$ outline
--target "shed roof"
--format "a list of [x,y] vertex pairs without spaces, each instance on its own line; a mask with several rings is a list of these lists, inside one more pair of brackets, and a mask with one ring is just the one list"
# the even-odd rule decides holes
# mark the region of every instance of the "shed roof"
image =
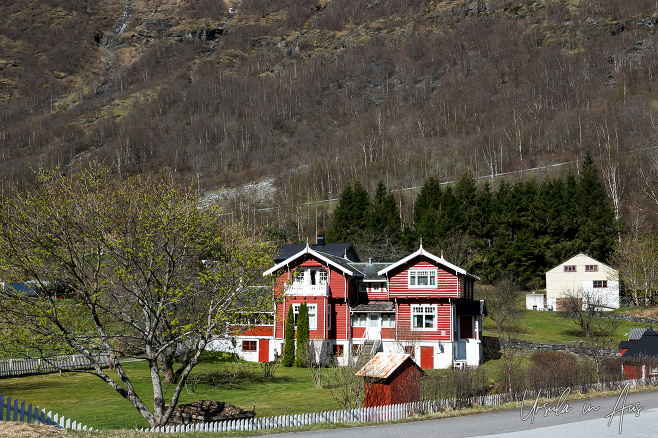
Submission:
[[356,373],[357,376],[379,378],[384,379],[388,377],[407,361],[410,361],[411,365],[416,367],[422,374],[425,374],[423,370],[417,365],[410,355],[402,353],[383,353],[378,353]]
[[644,328],[631,328],[628,340],[631,341],[640,339],[648,329]]
[[352,312],[359,312],[364,313],[371,312],[382,313],[380,312],[388,313],[392,313],[396,310],[393,302],[380,300],[381,301],[370,301],[366,303],[361,303],[355,306],[352,310]]

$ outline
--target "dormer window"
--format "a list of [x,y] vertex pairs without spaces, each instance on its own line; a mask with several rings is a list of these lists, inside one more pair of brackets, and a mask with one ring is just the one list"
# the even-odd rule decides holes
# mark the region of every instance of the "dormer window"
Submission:
[[426,270],[421,270],[416,269],[408,271],[408,284],[410,288],[421,288],[428,287],[432,288],[436,287],[436,281],[437,271],[432,269]]

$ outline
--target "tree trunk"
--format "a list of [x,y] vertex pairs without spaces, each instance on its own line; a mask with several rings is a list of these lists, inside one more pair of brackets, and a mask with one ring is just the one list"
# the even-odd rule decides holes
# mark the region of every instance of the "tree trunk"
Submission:
[[190,355],[187,353],[180,357],[181,362],[177,370],[174,370],[174,359],[173,355],[165,355],[163,362],[163,366],[164,382],[170,384],[174,384],[178,382],[183,371],[190,362]]

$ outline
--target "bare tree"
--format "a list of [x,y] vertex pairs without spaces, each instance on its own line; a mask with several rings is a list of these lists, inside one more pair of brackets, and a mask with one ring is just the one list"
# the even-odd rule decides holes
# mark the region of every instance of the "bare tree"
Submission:
[[570,319],[579,327],[582,332],[582,338],[577,342],[582,346],[586,348],[594,361],[597,380],[600,383],[601,367],[602,363],[605,358],[610,357],[608,352],[615,344],[614,333],[618,324],[617,320],[610,318],[603,318],[603,313],[606,303],[600,294],[590,293],[580,290],[578,291],[568,291],[564,300],[564,312],[561,314],[566,318]]
[[658,239],[655,234],[635,232],[631,234],[623,237],[617,246],[613,255],[612,261],[618,270],[620,283],[624,285],[624,289],[630,291],[636,306],[640,306],[640,292],[644,293],[644,305],[648,306],[653,291],[658,283]]
[[520,299],[523,291],[519,285],[508,277],[504,277],[493,285],[487,288],[482,288],[480,293],[486,302],[488,315],[495,323],[501,350],[500,365],[505,376],[505,384],[507,392],[511,395],[514,391],[513,383],[515,374],[519,369],[521,358],[518,354],[518,349],[514,347],[514,338],[519,334],[519,319],[521,311]]
[[363,399],[363,391],[364,383],[363,378],[355,375],[361,367],[351,360],[345,365],[334,364],[329,370],[328,377],[328,383],[332,396],[343,409],[350,409],[362,407]]

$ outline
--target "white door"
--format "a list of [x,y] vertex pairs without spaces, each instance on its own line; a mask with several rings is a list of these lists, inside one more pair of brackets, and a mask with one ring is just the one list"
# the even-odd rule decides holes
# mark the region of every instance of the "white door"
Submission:
[[376,340],[381,339],[381,314],[369,314],[368,316],[366,332],[367,339],[372,340]]

